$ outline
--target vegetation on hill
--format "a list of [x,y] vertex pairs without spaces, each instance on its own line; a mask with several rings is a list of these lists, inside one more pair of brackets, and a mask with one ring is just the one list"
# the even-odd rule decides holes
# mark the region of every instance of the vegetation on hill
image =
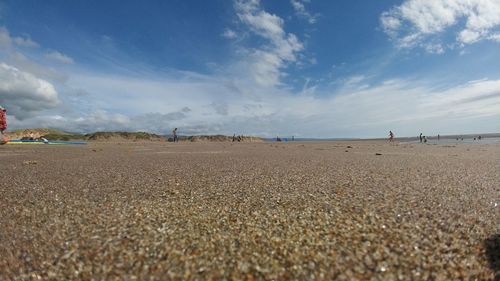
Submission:
[[[81,134],[68,132],[46,128],[37,128],[33,129],[24,129],[12,131],[7,133],[7,137],[10,139],[21,139],[27,137],[31,137],[38,139],[42,137],[48,140],[53,140],[70,141],[75,140],[98,141],[113,141],[117,142],[122,141],[173,141],[173,138],[168,136],[163,136],[156,134],[144,132],[98,132],[86,134]],[[179,141],[196,142],[233,142],[233,136],[217,135],[198,135],[196,136],[179,136]],[[241,138],[235,137],[234,142],[259,142],[264,140],[262,138],[243,136]]]
[[10,134],[21,134],[28,135],[32,133],[34,134],[43,135],[53,134],[56,135],[71,135],[72,133],[67,132],[59,130],[47,128],[36,128],[32,129],[20,129],[8,132]]
[[48,140],[59,140],[63,141],[80,140],[84,140],[86,139],[85,135],[79,134],[58,134],[52,133],[50,134],[46,134],[41,137],[43,137]]
[[[196,142],[230,142],[234,141],[232,136],[218,135],[199,135],[197,136],[192,136],[186,137],[185,141]],[[258,142],[263,141],[263,139],[255,137],[245,136],[239,137],[239,141],[237,137],[233,138],[235,142]]]
[[110,140],[119,140],[119,139],[135,141],[165,141],[166,139],[162,136],[155,134],[143,132],[94,132],[96,133],[86,134],[85,136],[87,140],[103,141]]
[[85,139],[84,135],[71,133],[63,131],[46,128],[35,128],[33,129],[23,129],[11,131],[6,133],[7,138],[12,139],[32,138],[38,139],[42,137],[51,140],[66,140],[64,141],[73,140],[81,140]]

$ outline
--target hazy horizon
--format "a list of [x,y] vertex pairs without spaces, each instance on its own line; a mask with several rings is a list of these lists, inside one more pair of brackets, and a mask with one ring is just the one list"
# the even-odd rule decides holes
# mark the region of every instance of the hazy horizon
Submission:
[[[236,136],[241,135],[255,137],[272,140],[278,137],[289,140],[293,138],[296,140],[356,140],[385,139],[389,136],[382,136],[384,137],[377,136],[355,137],[346,136],[332,137],[325,136],[325,137],[306,136],[284,135],[264,136],[260,135],[234,134]],[[159,133],[144,131],[133,131],[129,130],[117,131],[90,131],[86,132],[66,131],[54,128],[22,128],[11,131],[11,133],[22,131],[52,130],[61,131],[64,133],[77,134],[81,134],[83,135],[97,133],[119,133],[123,132],[130,133],[146,133],[155,134],[166,137],[172,136],[171,132]],[[496,138],[500,137],[500,132],[476,132],[466,134],[462,133],[446,134],[447,135],[439,134],[441,138],[453,138],[462,136],[467,138],[471,138],[479,136],[486,138]],[[190,135],[184,134],[177,134],[181,137],[210,135],[212,136],[217,135],[232,136],[233,134],[226,134],[206,133],[204,134],[194,134]],[[405,136],[394,135],[396,139],[418,139],[419,133]],[[437,138],[438,135],[429,135],[422,134],[430,138]]]

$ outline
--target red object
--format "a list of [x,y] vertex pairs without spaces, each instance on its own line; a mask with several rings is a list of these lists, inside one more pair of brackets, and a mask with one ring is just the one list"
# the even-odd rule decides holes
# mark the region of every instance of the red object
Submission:
[[7,125],[6,112],[5,110],[0,110],[0,131],[3,131],[7,129]]

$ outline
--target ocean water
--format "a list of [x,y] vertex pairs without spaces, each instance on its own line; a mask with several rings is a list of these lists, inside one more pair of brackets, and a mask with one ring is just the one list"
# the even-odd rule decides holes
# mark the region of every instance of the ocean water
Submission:
[[[500,144],[500,137],[484,137],[480,140],[476,139],[475,141],[473,137],[464,137],[462,141],[461,137],[457,140],[456,138],[442,137],[439,141],[435,137],[428,139],[426,144],[454,144],[452,145],[459,144]],[[363,139],[334,138],[327,138],[323,139],[315,138],[295,138],[294,142],[315,141],[313,142],[324,141],[362,141]],[[419,140],[414,138],[412,139],[408,139],[402,138],[398,139],[396,138],[397,142],[408,144],[420,144]],[[276,142],[276,138],[266,138],[265,141],[268,142]],[[291,138],[282,138],[282,142],[292,142]],[[372,140],[378,140],[382,141],[384,140],[388,141],[388,139],[366,139],[367,141]]]
[[[480,140],[468,137],[463,139],[463,141],[460,137],[458,140],[455,138],[442,138],[438,141],[437,139],[428,139],[426,144],[500,144],[500,137],[484,138]],[[404,142],[407,143],[419,144],[420,140],[413,140],[411,141]]]

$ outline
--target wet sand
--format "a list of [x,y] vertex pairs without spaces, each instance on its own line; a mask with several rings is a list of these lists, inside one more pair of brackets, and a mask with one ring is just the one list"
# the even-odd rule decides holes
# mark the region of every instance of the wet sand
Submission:
[[188,280],[428,280],[493,280],[500,277],[500,168],[500,144],[425,145],[413,144],[390,145],[385,142],[354,141],[350,142],[241,143],[126,143],[116,144],[92,143],[86,146],[6,145],[0,147],[0,280]]

